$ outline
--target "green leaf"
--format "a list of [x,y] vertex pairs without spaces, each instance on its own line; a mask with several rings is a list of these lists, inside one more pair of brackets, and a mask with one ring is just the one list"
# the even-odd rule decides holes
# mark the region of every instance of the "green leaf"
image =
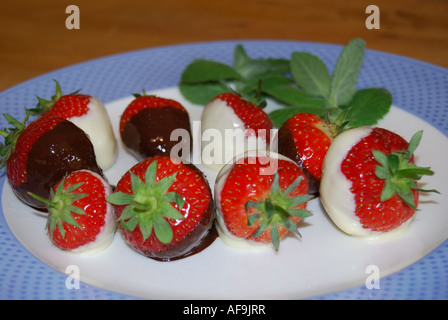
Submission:
[[154,220],[153,222],[154,228],[155,233],[159,241],[163,243],[169,243],[171,242],[173,237],[173,233],[172,229],[170,225],[163,217],[159,216],[157,216]]
[[242,45],[238,44],[239,45],[236,45],[234,49],[233,62],[234,68],[237,70],[241,70],[239,69],[243,68],[247,61],[251,60],[250,59]]
[[171,219],[180,220],[185,218],[179,211],[170,204],[165,202],[164,201],[161,205],[161,207],[160,212],[162,216],[166,217]]
[[[290,78],[283,76],[272,76],[270,77],[266,77],[262,79],[252,79],[241,81],[236,81],[235,84],[236,91],[244,96],[248,97],[250,93],[252,95],[260,89],[261,92],[267,92],[270,88],[278,86],[289,85],[294,84]],[[261,83],[261,88],[260,86]]]
[[291,232],[296,234],[300,236],[301,236],[299,232],[298,231],[297,226],[293,221],[289,219],[285,216],[282,216],[281,219],[280,223],[287,229]]
[[388,166],[387,156],[383,153],[377,150],[372,150],[372,153],[376,161],[380,163],[379,164],[385,168],[389,167]]
[[266,219],[261,219],[261,222],[259,228],[254,232],[253,237],[254,238],[256,238],[260,236],[270,225],[270,221]]
[[385,182],[381,195],[381,201],[385,201],[389,199],[396,194],[396,190],[390,179],[386,179]]
[[392,95],[388,90],[381,88],[370,88],[357,91],[348,105],[346,120],[350,121],[350,127],[354,127],[374,125],[388,113],[392,104]]
[[375,174],[378,178],[382,179],[386,179],[390,178],[390,174],[389,170],[388,170],[384,167],[380,166],[376,166],[375,170]]
[[181,78],[181,83],[194,83],[216,81],[236,79],[240,79],[241,77],[239,73],[234,70],[234,68],[226,64],[214,61],[202,59],[198,59],[189,64],[183,72]]
[[257,220],[261,218],[261,214],[252,214],[248,216],[248,226],[252,226]]
[[423,175],[432,175],[435,173],[428,167],[417,167],[413,168],[403,169],[397,171],[396,173],[396,177],[399,178],[408,178],[414,180],[419,180],[421,179]]
[[[125,221],[121,221],[121,225],[127,230],[132,232],[133,231],[134,231],[138,223],[138,218],[136,216],[132,216],[129,220]],[[150,234],[146,236],[148,237]]]
[[280,240],[278,231],[276,226],[273,226],[271,229],[271,240],[274,247],[275,251],[278,251],[279,249]]
[[328,112],[328,107],[290,107],[288,108],[283,108],[272,111],[268,115],[272,122],[274,126],[278,128],[282,125],[291,117],[296,114],[306,112],[315,114],[323,118]]
[[330,91],[331,81],[331,77],[325,64],[316,56],[306,52],[294,52],[291,57],[290,66],[291,64],[291,73],[296,83],[308,93],[314,95],[328,98]]
[[245,206],[245,210],[248,214],[249,212],[249,207],[251,207],[257,210],[258,211],[263,211],[263,201],[257,202],[255,202],[251,200],[250,200],[246,202]]
[[313,198],[312,197],[312,196],[307,194],[306,195],[302,195],[296,196],[292,198],[290,198],[289,203],[289,208],[297,206],[298,204],[305,203]]
[[69,210],[63,210],[60,218],[61,218],[62,222],[63,220],[64,222],[77,227],[81,229],[81,227],[75,219]]
[[289,65],[289,61],[286,59],[280,59],[264,58],[254,59],[248,56],[245,50],[242,45],[236,45],[234,52],[234,67],[237,72],[246,80],[257,79],[255,80],[262,79],[278,75],[282,75],[288,73],[290,69]]
[[285,197],[289,196],[290,193],[297,188],[297,187],[303,179],[303,176],[298,176],[287,188],[283,193]]
[[201,105],[205,105],[212,99],[220,93],[229,92],[230,90],[225,82],[211,81],[213,82],[195,83],[179,83],[179,89],[181,93],[185,99],[194,104]]
[[4,113],[3,114],[4,118],[7,120],[9,124],[13,126],[15,129],[20,130],[20,131],[24,129],[25,125],[25,123],[22,123],[17,120],[13,117],[8,114]]
[[76,214],[80,215],[84,215],[86,214],[85,211],[81,208],[74,205],[69,205],[68,204],[67,209]]
[[400,161],[398,155],[391,153],[391,154],[386,155],[389,166],[389,170],[390,170],[392,174],[395,174],[397,172]]
[[120,216],[117,220],[120,221],[125,221],[131,218],[135,215],[135,213],[132,206],[126,206],[123,210]]
[[409,190],[410,191],[406,191],[398,190],[397,192],[401,199],[408,205],[412,208],[414,209],[418,208],[415,205],[414,201],[414,197],[413,193]]
[[289,71],[288,61],[283,59],[258,59],[256,60],[251,60],[247,61],[244,65],[239,68],[238,71],[246,80],[255,79],[262,79],[267,77],[271,77],[275,75],[280,75],[284,74]]
[[313,214],[309,211],[305,209],[289,209],[288,211],[290,214],[303,219],[304,218],[312,216]]
[[336,108],[342,105],[349,103],[356,91],[357,80],[361,67],[364,55],[365,43],[362,39],[357,38],[352,40],[346,45],[344,47],[338,58],[334,71],[332,75],[332,79],[329,97],[329,102],[332,107]]
[[[128,224],[131,220],[133,224],[128,227],[133,227],[135,230],[134,223],[139,225],[140,230],[143,237],[143,242],[150,236],[151,236],[154,224],[154,221],[151,219],[145,223],[140,223],[142,222],[137,220],[139,219],[136,217],[132,217],[128,222]],[[134,221],[135,219],[135,223]]]
[[412,155],[418,146],[422,138],[423,132],[424,131],[420,130],[413,135],[408,145],[408,147],[407,151],[408,151],[410,155]]
[[[372,150],[372,154],[379,165],[375,167],[375,173],[377,177],[384,180],[384,186],[381,195],[381,201],[386,201],[396,194],[407,204],[416,210],[416,206],[414,203],[414,196],[412,192],[412,189],[420,190],[415,184],[416,181],[420,180],[423,175],[432,175],[435,173],[428,167],[417,167],[414,163],[410,162],[411,153],[408,151],[414,151],[418,144],[421,138],[421,132],[417,132],[411,140],[412,146],[408,147],[408,150],[396,151],[386,155],[377,150]],[[427,190],[430,192],[438,192],[435,190]]]
[[177,174],[177,172],[176,172],[171,175],[165,177],[157,182],[155,186],[160,193],[163,194],[167,193],[167,191],[173,183],[175,181]]
[[107,201],[112,204],[117,205],[127,205],[132,203],[134,196],[131,194],[120,192],[115,192],[106,198]]
[[145,181],[146,185],[154,185],[156,180],[157,166],[157,161],[153,161],[148,167],[145,173]]
[[185,202],[180,195],[176,192],[169,192],[164,195],[163,200],[169,202],[176,202],[180,210],[183,206]]
[[137,194],[137,190],[144,187],[143,186],[146,184],[139,178],[141,177],[136,176],[134,172],[131,171],[130,174],[131,187],[134,194]]
[[263,92],[267,93],[279,101],[288,105],[294,106],[311,107],[318,107],[323,106],[326,102],[326,100],[320,98],[307,93],[300,89],[292,86],[286,85],[280,85],[276,86],[263,86],[262,88]]

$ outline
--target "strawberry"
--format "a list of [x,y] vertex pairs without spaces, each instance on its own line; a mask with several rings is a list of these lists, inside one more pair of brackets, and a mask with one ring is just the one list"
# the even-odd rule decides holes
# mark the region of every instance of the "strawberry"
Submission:
[[215,186],[215,199],[217,210],[218,232],[225,243],[238,246],[243,245],[271,244],[278,251],[280,241],[290,232],[300,235],[297,229],[297,225],[302,219],[311,215],[306,209],[307,202],[312,196],[307,195],[308,187],[307,179],[300,167],[291,160],[285,157],[271,153],[268,155],[257,152],[247,152],[234,162],[225,166],[218,175]]
[[69,120],[86,132],[90,139],[93,145],[99,166],[104,170],[108,169],[115,163],[118,153],[118,148],[116,139],[113,132],[111,123],[104,104],[98,99],[92,96],[83,94],[78,94],[79,90],[63,96],[61,88],[58,82],[54,80],[56,84],[56,88],[55,93],[49,101],[37,96],[38,102],[36,108],[30,109],[31,114],[35,115],[50,116],[57,116]]
[[[177,101],[152,95],[147,95],[144,91],[142,95],[138,94],[134,94],[135,98],[127,107],[123,113],[120,120],[119,129],[121,137],[125,145],[140,161],[148,157],[159,155],[166,155],[170,156],[173,148],[178,142],[176,141],[177,137],[171,137],[175,130],[181,130],[183,142],[187,145],[181,145],[181,151],[184,152],[180,157],[186,160],[190,160],[191,146],[191,132],[189,115],[186,109]],[[171,156],[177,156],[176,153]]]
[[88,254],[95,253],[104,249],[112,242],[115,230],[115,219],[113,211],[113,206],[105,200],[112,192],[110,185],[103,177],[89,170],[78,170],[70,173],[57,183],[51,190],[49,200],[32,194],[36,199],[47,205],[49,214],[46,227],[51,240],[55,245],[61,249],[76,253]]
[[92,144],[85,132],[72,123],[62,118],[51,116],[42,117],[28,124],[29,113],[27,109],[24,121],[20,122],[8,115],[4,115],[7,120],[14,128],[0,130],[1,134],[5,137],[5,144],[0,146],[0,154],[2,158],[1,167],[6,166],[6,174],[10,184],[18,198],[26,204],[39,209],[46,209],[45,205],[28,194],[30,192],[47,199],[54,184],[71,171],[82,169],[87,169],[102,175],[102,170],[97,164]]
[[209,102],[203,111],[201,119],[202,143],[201,147],[202,161],[205,165],[215,170],[219,170],[234,157],[251,149],[261,149],[266,150],[271,138],[272,123],[267,114],[258,106],[235,93],[226,92],[218,95]]
[[307,176],[309,183],[309,194],[318,195],[320,181],[322,176],[322,167],[324,159],[334,137],[330,125],[315,114],[307,113],[298,113],[287,120],[279,129],[277,136],[277,152],[286,156],[297,162]]
[[214,218],[212,194],[205,176],[193,165],[189,163],[183,163],[167,156],[155,156],[144,160],[138,163],[125,173],[118,183],[115,191],[107,200],[114,205],[119,229],[127,243],[138,252],[150,258],[163,261],[169,261],[185,257],[195,252],[210,233]]
[[414,163],[413,153],[420,141],[422,135],[421,131],[415,134],[409,143],[399,135],[383,128],[371,127],[360,127],[348,130],[337,136],[330,147],[324,163],[324,172],[321,183],[320,192],[321,201],[328,214],[340,229],[349,234],[367,236],[384,233],[406,225],[410,222],[416,211],[420,191],[436,191],[434,190],[421,190],[416,183],[424,175],[433,175],[432,171],[428,168],[417,167]]

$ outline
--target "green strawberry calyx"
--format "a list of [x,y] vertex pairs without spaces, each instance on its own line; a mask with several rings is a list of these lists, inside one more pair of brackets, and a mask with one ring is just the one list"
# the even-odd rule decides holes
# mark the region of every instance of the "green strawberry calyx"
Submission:
[[[33,108],[29,109],[31,115],[35,116],[39,116],[41,115],[52,108],[53,106],[63,95],[61,87],[57,80],[52,79],[56,85],[54,94],[51,98],[51,100],[47,100],[38,96],[37,97],[38,102],[35,108]],[[81,89],[78,89],[78,90],[69,94],[69,95],[73,95],[78,93]]]
[[26,115],[24,119],[21,123],[13,117],[7,114],[3,113],[4,117],[13,128],[5,128],[0,131],[0,135],[4,137],[4,144],[0,144],[0,169],[4,167],[11,155],[14,151],[18,137],[22,133],[26,126],[26,122],[28,121],[30,115],[29,110],[25,108]]
[[[313,197],[310,195],[300,195],[293,197],[289,197],[290,193],[298,186],[303,178],[302,176],[298,177],[294,182],[290,184],[286,190],[282,191],[279,185],[279,176],[277,172],[273,176],[273,182],[270,191],[270,196],[263,200],[256,202],[249,200],[245,205],[245,209],[248,214],[248,224],[249,226],[253,225],[256,221],[261,220],[259,226],[253,235],[253,239],[259,236],[269,227],[271,227],[270,235],[273,246],[277,252],[279,248],[280,240],[277,225],[280,224],[290,231],[300,236],[297,226],[289,217],[294,216],[299,217],[303,219],[312,215],[312,213],[304,209],[296,209],[295,207],[300,204],[308,201]],[[258,213],[249,213],[249,208],[254,208]]]
[[[113,205],[124,205],[126,206],[118,220],[123,228],[132,232],[138,225],[143,236],[143,242],[151,235],[153,230],[158,240],[163,243],[171,243],[173,236],[173,232],[169,222],[165,219],[172,219],[179,220],[185,218],[179,211],[184,205],[184,201],[178,193],[167,191],[174,182],[176,178],[177,172],[156,182],[157,165],[157,161],[153,161],[148,167],[145,173],[144,181],[132,172],[130,172],[132,193],[116,192],[105,199]],[[179,209],[178,210],[170,203],[176,203]]]
[[416,210],[416,207],[412,190],[413,189],[424,192],[431,192],[440,193],[435,189],[427,190],[421,189],[417,187],[416,182],[421,179],[424,175],[432,175],[435,173],[428,167],[419,167],[410,161],[412,156],[422,137],[423,131],[419,131],[414,134],[409,143],[407,150],[395,151],[387,155],[377,150],[372,150],[372,153],[379,165],[375,169],[375,173],[378,178],[385,180],[385,184],[381,194],[381,201],[385,201],[397,194],[404,202],[412,208]]
[[56,191],[51,188],[49,200],[32,193],[29,193],[31,196],[47,205],[49,213],[46,226],[49,230],[52,239],[56,227],[57,227],[63,239],[65,236],[65,229],[63,223],[66,223],[82,229],[82,228],[73,216],[73,213],[79,215],[86,215],[85,211],[81,208],[75,205],[74,202],[88,196],[88,194],[75,192],[84,182],[77,183],[65,188],[65,179],[63,179],[56,188]]

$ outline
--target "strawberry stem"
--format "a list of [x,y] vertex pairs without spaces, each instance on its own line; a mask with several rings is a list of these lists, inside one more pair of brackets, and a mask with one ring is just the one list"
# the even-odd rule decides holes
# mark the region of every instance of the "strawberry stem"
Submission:
[[[292,216],[303,218],[311,216],[311,212],[304,209],[294,209],[299,204],[309,201],[313,197],[310,195],[301,195],[294,197],[289,197],[289,195],[300,183],[303,178],[302,176],[298,177],[294,182],[290,184],[286,190],[282,191],[279,185],[279,177],[277,171],[273,177],[273,182],[271,188],[269,197],[261,201],[256,202],[249,200],[245,205],[245,209],[248,214],[248,224],[249,226],[253,225],[256,221],[260,220],[260,224],[253,235],[253,238],[258,238],[269,226],[271,229],[270,234],[272,243],[276,251],[278,251],[280,242],[277,224],[281,224],[285,228],[294,233],[301,236],[297,229],[297,225],[292,220],[288,219]],[[249,213],[249,208],[255,209],[257,213],[253,214]]]
[[[118,220],[124,229],[132,232],[138,225],[144,241],[151,235],[153,230],[158,240],[163,243],[171,243],[173,236],[173,232],[171,227],[166,219],[185,219],[179,210],[184,206],[184,201],[178,193],[174,192],[167,192],[170,187],[175,181],[177,172],[156,182],[157,162],[155,159],[147,168],[144,181],[132,172],[130,172],[132,194],[121,192],[116,192],[105,199],[112,204],[126,206]],[[177,209],[170,203],[176,203],[179,209]]]
[[75,192],[83,183],[77,183],[65,188],[65,179],[62,179],[54,192],[53,187],[50,191],[50,198],[46,199],[35,194],[31,193],[28,194],[47,205],[49,214],[47,220],[46,228],[50,227],[50,236],[53,238],[55,228],[57,227],[63,239],[65,236],[65,229],[63,223],[67,223],[75,226],[81,229],[81,227],[73,216],[73,214],[84,215],[86,214],[84,210],[74,204],[74,202],[87,196],[89,194]]
[[[375,173],[378,178],[385,180],[385,184],[381,194],[381,201],[385,201],[397,194],[404,202],[412,208],[416,210],[415,200],[411,189],[420,190],[416,185],[416,181],[420,180],[425,175],[432,175],[435,173],[428,167],[419,167],[412,163],[410,160],[422,137],[423,132],[421,131],[415,133],[409,142],[407,150],[395,151],[387,155],[377,150],[372,150],[372,153],[379,165],[375,169]],[[434,192],[439,193],[437,190],[425,190],[425,192]]]
[[[37,97],[38,102],[35,108],[33,108],[29,109],[31,115],[35,116],[39,116],[41,115],[52,108],[53,106],[63,95],[61,87],[57,80],[53,80],[56,85],[54,94],[51,98],[51,100],[47,100],[42,98],[38,96]],[[68,95],[73,95],[78,93],[81,89],[79,89],[74,92],[73,92]]]
[[0,144],[0,169],[4,167],[11,155],[14,151],[17,140],[19,136],[22,132],[26,126],[26,122],[28,121],[30,115],[29,110],[25,108],[25,116],[24,121],[20,122],[11,116],[7,114],[3,113],[4,117],[13,128],[5,128],[2,130],[0,130],[0,135],[4,136],[4,144]]

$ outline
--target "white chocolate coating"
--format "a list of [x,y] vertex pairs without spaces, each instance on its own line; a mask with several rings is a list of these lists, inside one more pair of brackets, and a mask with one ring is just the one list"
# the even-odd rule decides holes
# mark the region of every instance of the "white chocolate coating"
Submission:
[[98,164],[101,169],[106,170],[110,168],[116,161],[118,154],[118,147],[116,138],[115,138],[110,120],[104,105],[100,100],[92,96],[88,105],[89,110],[86,114],[79,117],[71,117],[69,120],[83,130],[89,137],[92,143]]
[[232,108],[227,106],[226,102],[220,99],[217,99],[210,102],[203,111],[201,119],[201,158],[202,164],[214,170],[219,171],[225,164],[238,155],[250,150],[259,149],[266,150],[267,146],[267,142],[262,136],[249,135],[242,120],[237,116]]

